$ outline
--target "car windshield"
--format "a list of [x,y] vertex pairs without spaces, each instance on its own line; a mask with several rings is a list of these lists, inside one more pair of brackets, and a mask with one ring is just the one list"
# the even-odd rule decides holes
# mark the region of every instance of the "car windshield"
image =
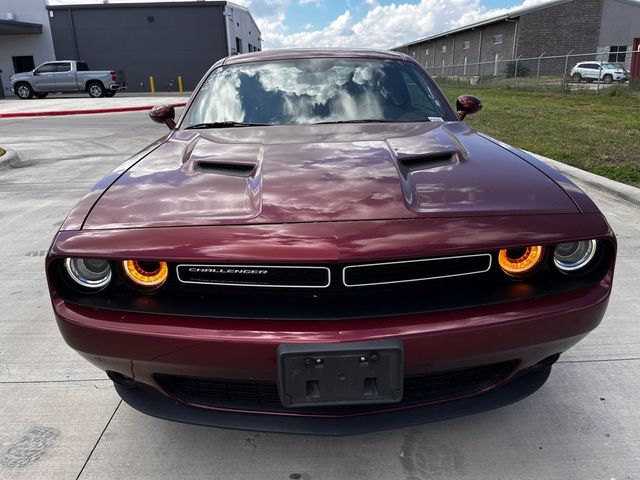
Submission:
[[319,58],[250,63],[226,66],[214,70],[203,85],[185,116],[182,128],[200,128],[229,126],[340,123],[376,121],[387,122],[422,122],[455,119],[445,101],[422,72],[409,62],[366,59],[329,59]]

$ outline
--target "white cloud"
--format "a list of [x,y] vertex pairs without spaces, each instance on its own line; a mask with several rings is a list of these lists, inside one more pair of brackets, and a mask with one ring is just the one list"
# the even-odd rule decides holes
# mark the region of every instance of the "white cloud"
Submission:
[[[389,5],[379,5],[376,0],[365,0],[368,11],[363,18],[355,22],[351,10],[347,9],[324,28],[293,33],[288,33],[284,27],[286,8],[280,17],[281,21],[271,21],[264,23],[257,17],[262,32],[263,48],[318,47],[332,46],[339,47],[361,47],[386,49],[424,37],[494,16],[506,13],[508,9],[486,9],[480,0],[422,0],[417,3],[393,3]],[[526,0],[512,8],[518,8],[543,3],[550,0]],[[251,0],[251,8],[259,2],[265,0]]]
[[[264,49],[300,47],[361,47],[386,49],[507,12],[512,9],[531,6],[549,1],[550,0],[526,0],[510,9],[487,9],[480,0],[422,0],[416,3],[399,2],[381,6],[377,0],[366,0],[358,2],[351,0],[344,0],[345,10],[323,28],[314,30],[310,23],[300,25],[300,31],[292,33],[288,31],[286,23],[286,14],[289,7],[294,1],[301,5],[308,4],[321,5],[324,0],[234,0],[235,3],[248,7],[261,30]],[[99,0],[49,0],[49,4],[90,3],[103,3]],[[110,0],[110,3],[154,1],[159,0]],[[360,8],[367,13],[358,20],[354,20],[354,14]]]

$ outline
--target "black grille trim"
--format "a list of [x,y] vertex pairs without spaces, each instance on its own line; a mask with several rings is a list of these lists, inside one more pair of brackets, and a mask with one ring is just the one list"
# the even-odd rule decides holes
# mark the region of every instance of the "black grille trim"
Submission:
[[347,266],[342,269],[343,284],[347,287],[373,286],[423,281],[464,276],[488,272],[492,265],[492,255],[488,253],[423,259],[375,263]]
[[186,264],[179,264],[176,268],[177,279],[182,283],[227,286],[281,288],[328,288],[331,282],[331,272],[328,267],[316,266],[284,266],[262,265],[236,265]]
[[[162,388],[173,397],[190,404],[221,408],[251,409],[275,412],[318,414],[351,414],[384,409],[386,405],[371,405],[320,407],[309,407],[287,408],[281,403],[276,382],[264,382],[220,379],[156,374],[155,379]],[[402,402],[389,404],[389,408],[415,405],[476,394],[496,384],[510,374],[517,365],[518,361],[508,361],[494,364],[407,376],[404,380],[404,396]]]

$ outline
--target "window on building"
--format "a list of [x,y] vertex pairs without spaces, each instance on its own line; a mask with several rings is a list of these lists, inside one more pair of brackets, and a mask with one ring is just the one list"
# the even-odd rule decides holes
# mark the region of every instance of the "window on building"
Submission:
[[427,49],[429,48],[425,49],[425,55],[429,55],[429,49]]
[[412,51],[412,56],[415,57],[416,56],[416,52],[414,51]]
[[469,42],[468,40],[463,42],[463,49],[469,49],[470,47],[470,40]]
[[34,70],[35,66],[34,64],[34,60],[33,56],[16,56],[12,57],[14,68],[14,72],[17,73],[28,72]]
[[441,51],[443,52],[441,53],[446,53],[447,50],[447,46],[446,45],[442,45]]
[[624,63],[626,60],[626,54],[627,46],[611,46],[609,50],[609,56],[608,61],[613,62]]
[[242,53],[242,40],[238,37],[236,37],[236,53],[238,54]]
[[500,35],[495,35],[493,38],[493,43],[497,45],[504,43],[503,42],[503,34],[498,34]]

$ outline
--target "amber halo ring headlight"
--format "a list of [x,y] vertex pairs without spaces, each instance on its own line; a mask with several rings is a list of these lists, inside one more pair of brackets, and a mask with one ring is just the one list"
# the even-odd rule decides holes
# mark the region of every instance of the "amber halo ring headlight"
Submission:
[[158,288],[164,284],[168,277],[168,266],[166,262],[162,261],[148,261],[124,260],[122,263],[122,269],[126,278],[136,286],[149,289],[153,289]]
[[555,246],[553,260],[556,267],[563,272],[573,272],[581,269],[588,265],[594,257],[597,249],[597,241],[593,239],[566,243],[561,243]]
[[101,259],[67,258],[64,263],[67,272],[70,278],[78,285],[87,289],[96,290],[104,288],[110,281],[112,277],[112,272],[110,264],[108,260]]
[[498,257],[498,262],[502,270],[509,276],[518,277],[524,276],[534,272],[537,267],[541,264],[544,256],[544,250],[542,246],[530,246],[520,248],[500,249]]

